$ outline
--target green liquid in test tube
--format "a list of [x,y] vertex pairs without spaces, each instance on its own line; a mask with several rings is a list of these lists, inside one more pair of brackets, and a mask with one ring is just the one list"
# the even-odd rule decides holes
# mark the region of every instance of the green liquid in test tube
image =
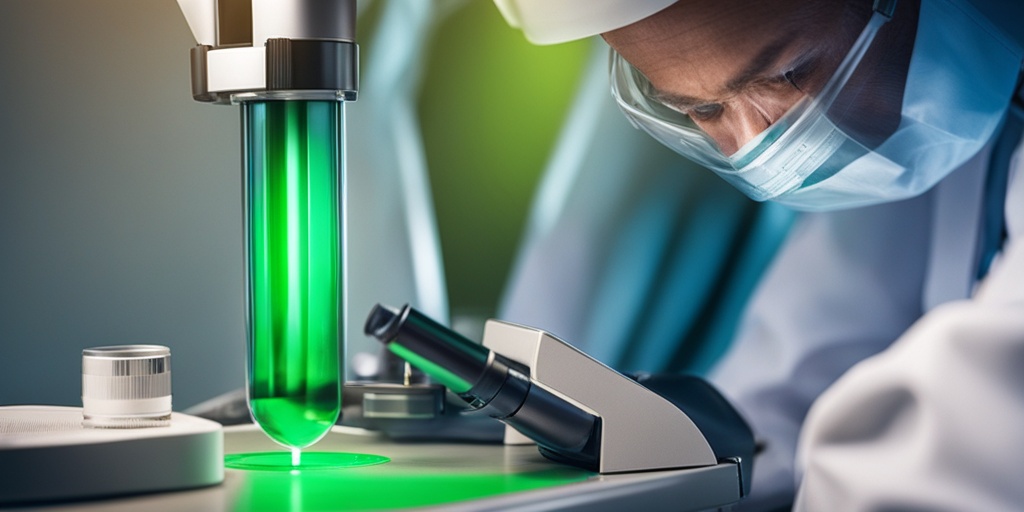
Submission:
[[293,450],[293,464],[298,465],[298,452],[324,436],[337,420],[341,406],[342,366],[345,328],[344,285],[345,274],[344,227],[343,105],[341,101],[292,99],[284,100],[260,99],[242,102],[243,119],[247,265],[248,269],[248,402],[254,419],[271,439]]

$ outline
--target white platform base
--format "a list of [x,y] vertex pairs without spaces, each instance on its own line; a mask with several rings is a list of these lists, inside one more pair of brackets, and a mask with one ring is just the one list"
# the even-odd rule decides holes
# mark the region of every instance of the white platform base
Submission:
[[94,429],[82,427],[82,412],[80,408],[47,406],[0,406],[0,505],[90,498],[192,488],[218,484],[223,481],[223,432],[220,423],[174,412],[169,426],[132,429]]

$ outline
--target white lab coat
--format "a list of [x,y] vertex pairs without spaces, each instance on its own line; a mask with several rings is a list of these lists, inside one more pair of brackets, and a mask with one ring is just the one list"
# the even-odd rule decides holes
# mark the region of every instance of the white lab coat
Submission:
[[854,210],[803,216],[765,277],[750,306],[734,348],[713,373],[712,380],[734,402],[768,446],[755,462],[752,496],[737,509],[769,509],[789,503],[798,487],[797,510],[1021,510],[1024,505],[1024,383],[1024,174],[1018,154],[1011,164],[1005,208],[1009,237],[1002,252],[975,294],[973,289],[985,177],[990,151],[986,149],[926,194],[910,200]]

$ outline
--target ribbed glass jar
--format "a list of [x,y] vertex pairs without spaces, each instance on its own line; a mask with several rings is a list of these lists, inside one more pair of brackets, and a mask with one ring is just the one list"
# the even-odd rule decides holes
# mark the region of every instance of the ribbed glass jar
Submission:
[[169,347],[156,345],[122,345],[97,347],[83,350],[82,379],[83,426],[90,428],[134,428],[166,426],[170,424],[172,408],[170,353]]

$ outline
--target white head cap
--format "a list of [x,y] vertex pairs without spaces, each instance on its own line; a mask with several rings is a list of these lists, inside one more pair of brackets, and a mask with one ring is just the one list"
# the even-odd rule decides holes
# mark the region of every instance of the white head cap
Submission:
[[623,27],[647,17],[673,4],[677,0],[494,0],[505,19],[511,26],[522,29],[526,37],[530,42],[541,45],[566,42],[591,36]]

